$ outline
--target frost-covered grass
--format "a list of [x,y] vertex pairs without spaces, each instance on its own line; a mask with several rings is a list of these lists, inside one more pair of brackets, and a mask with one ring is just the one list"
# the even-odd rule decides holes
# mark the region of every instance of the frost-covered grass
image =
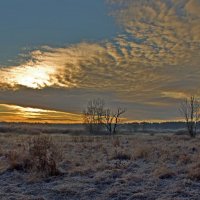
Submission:
[[[47,165],[52,158],[56,163],[56,170],[60,173],[45,173],[45,170],[37,169],[37,155],[30,153],[31,142],[44,139],[43,135],[32,136],[27,134],[5,134],[0,134],[0,199],[56,199],[60,200],[65,199],[93,199],[100,199],[104,200],[109,199],[161,199],[165,200],[170,199],[199,199],[200,193],[200,138],[191,139],[187,136],[176,136],[172,134],[166,135],[152,135],[144,134],[109,137],[107,136],[71,136],[62,134],[51,134],[51,142],[47,145],[52,145],[45,154],[42,147],[42,156],[46,156]],[[34,160],[28,168],[24,163],[26,164],[28,158]],[[49,156],[55,151],[57,154],[53,157]]]

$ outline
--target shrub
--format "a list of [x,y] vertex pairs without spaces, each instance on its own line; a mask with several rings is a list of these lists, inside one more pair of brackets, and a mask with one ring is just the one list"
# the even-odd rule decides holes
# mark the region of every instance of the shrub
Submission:
[[53,143],[52,137],[44,136],[40,136],[32,138],[29,144],[29,155],[31,159],[31,166],[32,170],[43,173],[46,175],[51,175],[49,176],[56,175],[59,173],[57,163],[60,159],[61,161],[61,152],[57,147],[54,142]]
[[112,159],[117,160],[131,160],[131,155],[128,153],[121,150],[115,150],[114,154],[112,158]]
[[150,147],[145,147],[147,146],[143,147],[139,147],[135,149],[134,154],[134,158],[137,159],[147,159],[152,150]]
[[30,137],[29,141],[25,144],[19,149],[14,151],[10,151],[7,156],[9,165],[10,165],[10,169],[22,170],[36,173],[42,176],[52,176],[57,175],[59,174],[58,165],[59,161],[61,161],[62,157],[62,153],[60,149],[56,145],[53,141],[52,137],[46,136],[42,135],[44,136],[40,136]]

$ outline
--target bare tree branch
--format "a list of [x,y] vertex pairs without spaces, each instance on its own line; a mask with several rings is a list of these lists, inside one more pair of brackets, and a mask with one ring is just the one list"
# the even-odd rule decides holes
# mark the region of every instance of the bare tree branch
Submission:
[[120,116],[125,113],[126,110],[121,108],[118,108],[115,112],[113,111],[109,108],[104,108],[104,101],[101,99],[93,99],[88,102],[87,108],[83,111],[84,123],[86,126],[86,127],[90,132],[91,133],[95,133],[100,131],[104,128],[105,129],[109,132],[110,135],[115,134],[117,130],[117,127],[120,121]]
[[181,114],[182,114],[186,122],[187,129],[189,134],[191,137],[195,137],[197,132],[197,125],[199,120],[200,114],[200,103],[196,97],[195,96],[191,96],[188,100],[188,98],[184,100],[183,101],[181,104],[179,109]]

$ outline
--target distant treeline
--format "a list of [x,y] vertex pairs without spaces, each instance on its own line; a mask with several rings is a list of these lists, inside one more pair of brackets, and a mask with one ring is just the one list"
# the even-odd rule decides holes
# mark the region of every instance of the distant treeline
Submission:
[[[85,134],[84,124],[60,124],[38,123],[14,123],[0,122],[0,133],[14,133],[12,132],[19,133],[37,134],[44,133],[49,133],[49,134],[53,133],[72,134],[76,135],[77,134]],[[118,133],[129,133],[129,134],[142,132],[147,133],[151,132],[158,133],[170,132],[175,133],[181,131],[186,130],[186,123],[184,122],[167,122],[155,123],[141,122],[139,123],[136,122],[132,123],[127,123],[119,124]],[[198,127],[200,127],[200,122],[198,122]]]
[[[185,129],[186,123],[184,122],[175,122],[171,121],[173,122],[140,122],[126,123],[120,124],[121,127],[133,129],[138,129],[142,130],[151,129]],[[64,124],[40,123],[25,123],[21,122],[17,123],[13,122],[12,123],[6,122],[0,122],[0,126],[11,126],[16,127],[23,126],[42,127],[57,127],[62,128],[66,127],[73,128],[80,128],[84,125],[82,124]],[[198,122],[198,127],[200,127],[200,122]]]
[[[130,129],[133,129],[133,131],[138,131],[153,130],[158,129],[162,130],[166,130],[171,129],[169,130],[185,129],[186,125],[186,123],[184,122],[159,122],[161,123],[155,122],[150,123],[148,122],[139,122],[141,123],[133,122],[135,123],[131,123],[125,124],[123,125]],[[199,121],[198,123],[198,127],[199,127],[200,123]]]

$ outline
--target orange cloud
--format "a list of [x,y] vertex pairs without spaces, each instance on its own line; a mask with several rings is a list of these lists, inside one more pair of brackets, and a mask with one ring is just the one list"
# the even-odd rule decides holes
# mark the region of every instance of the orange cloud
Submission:
[[21,122],[38,123],[36,122],[43,123],[82,123],[82,115],[80,114],[71,113],[58,111],[52,110],[48,110],[36,108],[18,106],[16,105],[0,104],[0,119],[2,119],[2,121],[11,122]]

